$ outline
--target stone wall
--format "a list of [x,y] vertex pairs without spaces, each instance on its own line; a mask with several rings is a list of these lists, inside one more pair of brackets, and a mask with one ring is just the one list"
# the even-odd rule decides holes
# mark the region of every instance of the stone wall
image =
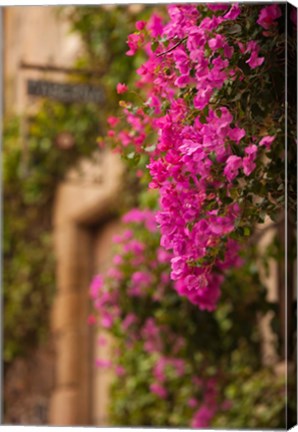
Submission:
[[[99,355],[96,343],[96,336],[87,324],[87,318],[91,307],[88,295],[89,284],[94,273],[104,267],[109,254],[114,225],[107,225],[117,210],[122,171],[122,166],[117,156],[107,152],[101,152],[94,158],[95,163],[91,164],[87,159],[79,162],[79,175],[77,167],[73,167],[59,187],[57,192],[53,217],[54,243],[56,259],[56,293],[51,314],[51,334],[49,345],[36,353],[32,353],[32,357],[23,362],[16,362],[9,375],[5,392],[7,411],[7,423],[65,425],[81,425],[102,424],[107,421],[106,409],[107,405],[107,380],[95,367],[95,357]],[[47,79],[62,82],[66,79],[66,74],[21,69],[19,63],[72,67],[75,59],[80,53],[81,43],[78,37],[70,32],[69,24],[59,14],[60,7],[45,6],[3,7],[4,38],[3,42],[4,60],[4,107],[6,115],[16,114],[21,116],[21,141],[25,144],[27,116],[34,114],[39,104],[40,98],[28,97],[26,89],[28,79]],[[36,380],[39,386],[32,385]],[[43,380],[46,372],[47,379]]]
[[48,407],[54,384],[54,353],[52,344],[49,342],[33,350],[24,358],[17,358],[6,372],[4,379],[5,383],[2,395],[3,396],[4,414],[2,420],[4,424],[31,425],[43,425],[48,424],[49,420],[48,415]]
[[[41,65],[48,64],[67,67],[73,65],[74,60],[79,53],[81,48],[80,39],[75,34],[70,34],[69,24],[58,15],[59,7],[47,6],[9,6],[3,8],[3,12],[4,36],[3,40],[4,62],[4,77],[5,81],[4,92],[4,108],[6,114],[23,114],[24,110],[33,109],[36,99],[29,99],[26,93],[26,83],[27,79],[41,79],[52,78],[52,74],[33,70],[24,70],[20,68],[20,62],[32,63]],[[60,74],[54,76],[63,80],[64,76]]]
[[[83,179],[79,173],[76,180],[74,172],[59,186],[53,218],[57,272],[56,277],[57,289],[52,314],[52,330],[54,339],[56,358],[55,385],[51,400],[49,424],[60,426],[103,424],[106,420],[108,378],[95,369],[95,358],[97,354],[95,348],[96,339],[87,323],[87,318],[91,310],[88,292],[90,281],[95,272],[105,268],[110,256],[112,233],[117,230],[116,225],[110,224],[106,232],[104,227],[113,216],[119,202],[118,198],[121,188],[122,164],[115,154],[104,152],[101,156],[101,164],[87,167]],[[96,182],[96,177],[103,180]]]
[[[2,8],[3,36],[2,45],[3,49],[4,99],[4,115],[21,115],[21,140],[25,135],[26,117],[35,111],[39,104],[40,98],[31,98],[27,95],[26,88],[27,79],[33,79],[52,78],[48,73],[32,70],[24,70],[20,68],[21,61],[41,65],[51,63],[52,65],[71,66],[81,47],[79,38],[69,32],[69,24],[58,15],[59,8],[48,6],[8,6]],[[48,408],[54,384],[54,372],[55,354],[50,335],[46,343],[29,353],[26,358],[18,359],[11,365],[4,377],[3,390],[5,413],[4,422],[8,424],[33,424],[40,425],[49,423]],[[57,74],[54,79],[64,80],[65,76],[61,74]]]

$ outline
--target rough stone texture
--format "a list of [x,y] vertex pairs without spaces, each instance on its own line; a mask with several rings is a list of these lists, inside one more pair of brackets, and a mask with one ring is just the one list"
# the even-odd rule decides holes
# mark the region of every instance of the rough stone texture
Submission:
[[54,233],[54,244],[56,259],[56,278],[58,291],[68,293],[79,291],[83,281],[85,270],[89,267],[88,256],[89,245],[88,238],[88,234],[74,222],[66,221],[55,227]]
[[5,383],[3,388],[4,410],[4,416],[2,420],[5,424],[32,425],[43,425],[49,423],[48,408],[51,394],[54,384],[54,357],[52,344],[49,342],[36,350],[31,352],[26,358],[20,358],[15,361],[5,373],[4,379]]
[[76,389],[70,388],[60,388],[53,393],[51,400],[50,408],[50,412],[51,424],[57,426],[63,426],[76,425],[80,424],[80,400],[79,395]]
[[76,329],[77,325],[75,324],[72,330],[66,330],[57,338],[56,343],[57,354],[56,379],[56,386],[75,386],[80,378],[80,363],[81,359],[80,340],[80,336],[78,330]]
[[80,318],[81,306],[81,297],[79,293],[70,291],[70,293],[63,293],[56,296],[52,309],[51,323],[52,329],[55,332],[72,329],[77,323],[78,319]]

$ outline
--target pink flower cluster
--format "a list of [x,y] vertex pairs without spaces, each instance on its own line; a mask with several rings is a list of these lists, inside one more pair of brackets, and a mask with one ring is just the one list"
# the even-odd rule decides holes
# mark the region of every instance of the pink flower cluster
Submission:
[[[90,297],[92,298],[95,308],[99,314],[101,327],[108,329],[112,327],[120,317],[121,313],[119,306],[119,293],[116,287],[125,280],[125,274],[123,270],[123,266],[125,262],[129,262],[130,268],[130,279],[126,281],[127,285],[127,295],[134,297],[143,297],[147,295],[152,286],[155,286],[154,298],[158,299],[158,294],[162,292],[165,284],[170,282],[166,272],[160,274],[160,280],[156,280],[156,276],[154,276],[154,270],[158,264],[158,260],[146,260],[146,245],[141,241],[135,238],[132,230],[127,228],[121,235],[114,236],[114,243],[120,247],[120,253],[113,256],[113,264],[107,272],[106,278],[99,274],[94,277],[90,286]],[[157,226],[155,218],[155,213],[149,210],[133,209],[125,214],[122,219],[125,224],[137,224],[143,226],[145,230],[151,233],[157,233]],[[122,319],[122,329],[125,331],[136,322],[136,316],[131,314]],[[157,252],[157,257],[161,257],[161,261],[169,263],[169,254],[160,247]],[[94,324],[94,318],[92,314],[88,320],[90,324]]]
[[[217,395],[215,381],[209,378],[207,380],[196,377],[200,373],[204,374],[199,365],[195,372],[185,356],[187,341],[183,335],[177,335],[168,323],[161,323],[153,316],[152,311],[161,306],[153,302],[162,300],[154,297],[151,293],[155,294],[163,290],[171,290],[171,282],[168,275],[169,267],[169,261],[172,255],[159,245],[159,237],[155,217],[155,212],[147,210],[133,209],[121,218],[127,227],[121,235],[113,237],[119,252],[114,256],[112,266],[107,272],[105,276],[99,275],[95,276],[90,286],[90,296],[97,312],[100,326],[106,329],[112,334],[115,329],[117,337],[121,334],[124,348],[138,351],[140,347],[144,355],[152,359],[148,382],[148,390],[158,398],[165,399],[173,397],[172,383],[174,379],[174,391],[177,392],[177,380],[189,383],[189,408],[193,427],[205,427],[209,425],[217,409],[216,400]],[[115,359],[98,358],[96,362],[97,367],[104,368],[112,368],[118,376],[125,377],[128,372],[119,362],[121,350],[116,352]],[[141,241],[136,228],[140,229],[147,234],[154,243],[149,245]],[[103,346],[108,342],[102,335],[97,342]],[[146,310],[140,313],[139,306],[143,301],[146,306]],[[93,324],[97,321],[93,314],[88,323]],[[124,304],[123,299],[123,289],[125,296]],[[138,258],[138,265],[134,264]],[[143,298],[147,295],[148,299]]]
[[[202,309],[213,310],[219,298],[224,269],[240,264],[238,253],[240,247],[229,236],[235,229],[241,217],[241,208],[231,197],[231,190],[238,177],[249,177],[257,167],[257,157],[263,146],[268,150],[275,137],[267,135],[259,143],[238,123],[227,107],[216,104],[216,96],[222,89],[238,80],[243,80],[244,74],[234,59],[241,58],[253,70],[262,66],[265,60],[260,54],[260,46],[254,39],[244,43],[238,40],[232,41],[223,34],[220,26],[236,20],[241,14],[241,7],[237,4],[230,5],[224,4],[208,5],[209,13],[204,16],[196,5],[168,5],[169,22],[165,24],[156,13],[147,24],[137,25],[138,30],[129,39],[130,55],[142,46],[149,59],[136,71],[140,78],[137,85],[144,88],[148,98],[142,108],[133,108],[127,102],[124,107],[128,128],[116,133],[113,126],[109,134],[122,149],[131,149],[135,153],[146,152],[150,159],[148,166],[152,179],[149,187],[158,189],[160,194],[160,211],[156,214],[161,233],[161,246],[171,254],[171,276],[177,291]],[[279,16],[279,8],[273,5],[261,10],[258,22],[265,28],[272,25]],[[146,138],[152,131],[156,131],[157,137],[155,144],[146,145]],[[156,45],[145,42],[147,32]]]
[[277,24],[276,20],[281,17],[281,10],[278,4],[272,4],[261,9],[257,22],[260,26],[267,30],[277,25]]
[[204,384],[205,391],[204,394],[204,398],[203,402],[195,413],[191,425],[194,428],[206,428],[209,426],[212,419],[215,415],[218,409],[218,402],[217,400],[219,391],[216,380],[212,378],[205,381]]
[[[103,328],[109,328],[113,325],[114,321],[120,315],[120,310],[117,304],[117,295],[116,291],[112,291],[108,290],[105,286],[103,277],[100,275],[98,275],[93,278],[90,288],[90,296],[92,299],[96,310],[100,312],[100,323]],[[89,316],[89,322],[91,321]]]
[[168,367],[174,370],[176,375],[179,376],[183,375],[185,371],[185,363],[183,359],[176,358],[172,358],[161,356],[157,361],[155,365],[153,370],[154,382],[150,386],[150,390],[154,393],[159,397],[163,399],[167,398],[168,394],[166,386],[167,375],[166,370]]

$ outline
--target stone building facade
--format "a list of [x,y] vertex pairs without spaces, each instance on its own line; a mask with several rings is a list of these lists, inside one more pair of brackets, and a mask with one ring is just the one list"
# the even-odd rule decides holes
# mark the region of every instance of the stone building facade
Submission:
[[[108,346],[100,347],[97,343],[98,334],[86,323],[91,308],[88,292],[92,276],[108,266],[112,236],[120,227],[115,217],[123,168],[118,157],[108,152],[101,152],[92,163],[85,159],[71,170],[58,188],[52,217],[53,223],[54,251],[57,263],[56,274],[56,292],[50,317],[50,339],[46,347],[41,347],[30,359],[17,361],[6,378],[9,384],[5,385],[4,396],[7,400],[7,418],[3,420],[8,423],[31,424],[47,424],[61,426],[107,424],[107,392],[109,376],[96,368],[95,360],[98,355],[109,357]],[[78,37],[70,33],[68,23],[59,17],[59,8],[47,6],[7,7],[3,9],[4,57],[4,115],[19,115],[21,119],[21,134],[25,133],[24,128],[27,116],[35,113],[39,100],[27,95],[27,79],[52,79],[61,82],[65,81],[65,74],[48,72],[22,68],[20,64],[72,67],[81,47]]]
[[[48,72],[43,72],[36,70],[22,69],[21,63],[37,65],[48,65],[70,67],[73,65],[74,60],[81,50],[81,46],[80,39],[74,34],[70,33],[69,24],[59,16],[59,8],[50,6],[12,6],[2,8],[3,22],[3,69],[5,82],[4,89],[4,108],[5,114],[14,114],[23,115],[28,109],[32,110],[36,102],[32,99],[28,98],[26,87],[27,79],[46,79],[52,75]],[[63,74],[59,74],[57,78],[64,79]]]
[[[98,272],[104,272],[108,267],[111,257],[112,236],[120,230],[120,225],[114,215],[119,197],[123,166],[114,153],[106,152],[101,155],[101,163],[93,167],[86,163],[86,175],[79,175],[80,182],[76,181],[75,171],[59,186],[54,213],[54,224],[55,252],[57,260],[56,286],[57,290],[52,313],[52,327],[56,356],[56,372],[54,389],[51,400],[49,419],[51,425],[107,425],[107,392],[110,378],[108,372],[95,369],[95,358],[109,359],[109,345],[101,346],[97,344],[98,334],[86,324],[88,316],[91,311],[88,289],[92,276]],[[101,169],[101,183],[93,179],[92,172],[98,174]]]

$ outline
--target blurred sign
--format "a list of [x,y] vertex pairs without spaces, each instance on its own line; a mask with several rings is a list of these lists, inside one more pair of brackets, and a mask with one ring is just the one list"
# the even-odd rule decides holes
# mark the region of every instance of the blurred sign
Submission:
[[88,102],[92,102],[100,104],[104,101],[104,97],[103,90],[99,87],[83,84],[68,84],[55,82],[51,81],[41,80],[27,80],[27,94],[34,96],[39,96],[57,100],[70,103],[73,102],[80,102],[84,103]]

